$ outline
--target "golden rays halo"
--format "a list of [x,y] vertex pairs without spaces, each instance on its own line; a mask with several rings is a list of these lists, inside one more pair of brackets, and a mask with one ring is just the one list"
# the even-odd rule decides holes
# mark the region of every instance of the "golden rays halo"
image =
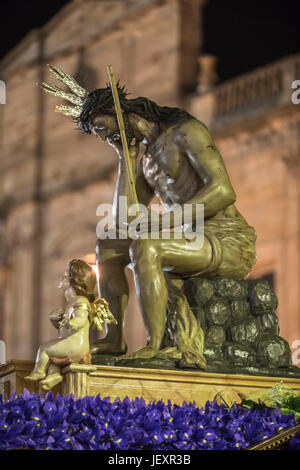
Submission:
[[46,92],[58,97],[62,98],[68,101],[73,104],[73,106],[67,105],[57,105],[54,111],[62,113],[68,116],[79,117],[80,115],[83,102],[88,93],[84,88],[80,86],[74,78],[70,75],[64,72],[60,69],[52,66],[48,64],[49,70],[54,74],[55,78],[66,85],[72,92],[68,92],[62,89],[55,85],[51,85],[44,82],[39,84]]

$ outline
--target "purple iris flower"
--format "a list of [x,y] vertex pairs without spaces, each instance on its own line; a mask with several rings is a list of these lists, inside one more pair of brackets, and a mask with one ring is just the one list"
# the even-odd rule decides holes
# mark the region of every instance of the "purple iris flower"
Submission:
[[289,444],[288,450],[300,450],[300,429],[291,440]]
[[[28,448],[32,449],[67,450],[119,450],[133,449],[172,450],[222,450],[231,449],[238,450],[270,437],[287,427],[296,425],[294,414],[283,415],[280,409],[273,410],[266,408],[251,410],[235,404],[230,408],[215,402],[207,402],[203,408],[199,408],[193,403],[184,403],[180,406],[170,402],[166,404],[162,401],[146,403],[141,397],[131,401],[127,396],[124,400],[118,399],[112,402],[108,397],[85,397],[77,400],[71,395],[66,397],[58,395],[54,398],[51,391],[45,396],[31,394],[25,389],[23,396],[14,394],[7,400],[0,399],[0,449]],[[290,444],[299,447],[300,437],[298,433]]]

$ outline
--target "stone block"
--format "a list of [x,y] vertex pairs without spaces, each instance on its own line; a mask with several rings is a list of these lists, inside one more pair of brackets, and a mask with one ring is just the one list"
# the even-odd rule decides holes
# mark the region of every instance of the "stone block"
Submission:
[[210,326],[214,325],[219,326],[223,326],[227,325],[230,319],[231,315],[230,308],[228,300],[222,298],[214,297],[204,306],[204,310],[206,318],[207,324]]
[[238,280],[230,278],[221,277],[217,278],[213,281],[216,292],[216,295],[228,299],[232,300],[237,299],[243,299],[247,297],[247,283],[242,280]]
[[224,354],[222,346],[213,345],[209,344],[206,344],[204,347],[204,355],[207,360],[212,361],[222,361],[224,357]]
[[230,303],[232,318],[234,322],[238,322],[246,317],[250,315],[250,306],[246,299],[241,299],[243,300],[235,299],[237,300],[232,300]]
[[278,304],[277,297],[273,291],[269,283],[265,280],[255,280],[250,283],[249,288],[249,299],[250,303],[251,311],[254,315],[261,315],[264,313],[272,313],[276,311]]
[[258,339],[260,331],[260,326],[256,318],[252,317],[253,316],[248,316],[248,317],[236,324],[231,325],[228,331],[231,341],[237,344],[246,346],[251,345],[255,345]]
[[222,346],[224,343],[226,339],[225,329],[220,326],[212,326],[207,329],[205,336],[205,340],[208,344]]
[[271,368],[290,367],[292,363],[291,358],[291,353],[288,342],[282,338],[278,336],[274,336],[267,334],[260,339],[257,350],[257,359],[260,364]]
[[185,293],[191,305],[203,305],[207,302],[213,297],[214,293],[214,288],[212,280],[201,278],[191,278],[185,282]]
[[276,315],[272,313],[264,313],[264,314],[257,317],[257,319],[259,323],[263,329],[267,330],[275,335],[279,335],[279,330],[278,319]]
[[224,348],[226,357],[229,361],[235,365],[242,366],[250,366],[255,365],[256,361],[256,353],[254,349],[249,347],[235,344],[231,343],[227,343]]

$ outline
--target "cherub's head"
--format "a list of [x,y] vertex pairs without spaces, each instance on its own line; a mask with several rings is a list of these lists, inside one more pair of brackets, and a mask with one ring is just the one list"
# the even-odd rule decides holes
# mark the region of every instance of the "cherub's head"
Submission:
[[68,269],[62,278],[60,282],[59,287],[65,291],[69,288],[72,287],[77,295],[81,295],[87,297],[91,301],[95,300],[94,292],[97,280],[95,272],[92,266],[79,259],[73,259],[69,264]]

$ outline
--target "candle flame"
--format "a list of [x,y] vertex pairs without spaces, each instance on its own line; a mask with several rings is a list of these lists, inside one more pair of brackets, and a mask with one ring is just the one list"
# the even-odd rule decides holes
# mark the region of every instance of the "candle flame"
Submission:
[[97,278],[97,282],[99,280],[100,276],[99,270],[97,265],[91,265],[93,270],[94,270],[95,273]]

